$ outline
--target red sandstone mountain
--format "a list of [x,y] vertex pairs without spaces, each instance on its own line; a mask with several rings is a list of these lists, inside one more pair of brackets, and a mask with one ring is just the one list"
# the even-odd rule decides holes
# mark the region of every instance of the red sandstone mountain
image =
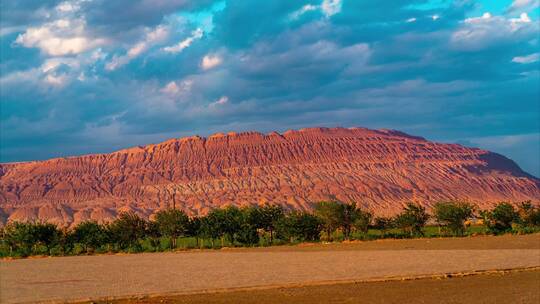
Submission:
[[4,223],[8,220],[45,220],[61,224],[70,224],[89,219],[106,220],[113,218],[121,211],[133,211],[147,218],[160,209],[175,206],[192,214],[202,214],[213,208],[227,204],[244,205],[250,204],[277,203],[289,208],[310,209],[312,202],[328,199],[335,199],[346,202],[354,201],[378,214],[393,214],[400,210],[404,202],[413,201],[428,205],[441,200],[468,200],[484,208],[500,200],[516,201],[540,199],[540,180],[525,173],[512,161],[500,155],[488,151],[451,144],[434,143],[396,131],[355,128],[314,128],[278,133],[263,134],[255,132],[216,134],[207,138],[193,137],[174,139],[159,144],[132,148],[112,153],[0,165],[0,221]]

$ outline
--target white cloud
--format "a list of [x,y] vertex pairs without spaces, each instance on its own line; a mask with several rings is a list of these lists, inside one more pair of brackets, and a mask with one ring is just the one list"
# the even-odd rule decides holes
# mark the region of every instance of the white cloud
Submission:
[[174,45],[166,47],[163,48],[163,51],[171,53],[178,53],[182,51],[186,48],[190,46],[195,40],[202,38],[203,34],[203,30],[199,28],[194,31],[193,31],[189,37],[185,39]]
[[480,50],[500,42],[505,41],[509,42],[524,36],[533,35],[539,26],[534,24],[526,13],[522,13],[519,18],[507,18],[504,16],[494,16],[489,13],[485,13],[479,17],[468,18],[463,21],[461,27],[452,34],[451,41],[453,47],[458,49],[475,51]]
[[529,55],[523,56],[517,56],[512,59],[512,62],[523,64],[526,64],[536,62],[540,60],[540,53],[534,53]]
[[219,106],[227,104],[229,102],[229,98],[227,96],[223,96],[221,97],[217,100],[214,102],[209,105],[211,106]]
[[336,14],[340,12],[342,7],[342,3],[341,0],[323,0],[321,7],[322,12],[328,17],[329,17]]
[[311,4],[307,4],[303,6],[303,7],[296,11],[292,13],[291,12],[290,18],[292,19],[296,19],[298,18],[305,13],[310,11],[314,11],[318,9],[320,7]]
[[222,58],[220,57],[221,56],[208,54],[204,56],[201,62],[201,66],[203,70],[208,70],[213,68],[221,64],[222,62]]
[[440,16],[436,14],[431,16],[432,20],[436,21],[436,20],[440,19]]
[[107,40],[100,38],[94,38],[89,35],[86,30],[86,23],[84,19],[80,18],[73,19],[63,18],[55,21],[46,23],[39,27],[30,27],[26,29],[25,33],[19,35],[14,43],[29,48],[36,47],[45,53],[52,56],[60,56],[78,54],[104,44]]
[[189,79],[177,83],[176,81],[172,81],[170,82],[161,89],[160,92],[170,96],[173,96],[181,94],[190,92],[193,85],[193,80]]
[[327,18],[340,12],[341,12],[342,6],[342,0],[323,0],[321,4],[319,5],[307,4],[298,10],[290,14],[289,18],[293,20],[297,19],[304,14],[308,12],[313,11],[320,10],[322,14],[324,14]]
[[145,52],[152,46],[163,41],[168,37],[169,33],[169,27],[162,25],[158,25],[155,29],[151,30],[147,29],[146,31],[145,38],[134,45],[127,51],[125,55],[119,56],[114,56],[110,62],[106,66],[106,70],[114,70],[128,63],[133,59],[137,57]]
[[514,0],[511,5],[509,9],[511,11],[519,11],[517,10],[526,11],[531,10],[540,6],[540,2],[537,0]]
[[408,23],[416,22],[417,20],[417,18],[413,18],[415,17],[411,18],[410,18],[405,21]]

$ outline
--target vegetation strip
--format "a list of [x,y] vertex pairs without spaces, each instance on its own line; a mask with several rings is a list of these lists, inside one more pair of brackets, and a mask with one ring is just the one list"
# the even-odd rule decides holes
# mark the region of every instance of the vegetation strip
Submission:
[[[379,217],[373,218],[373,214],[360,208],[354,203],[346,204],[339,202],[321,202],[314,205],[314,213],[295,211],[286,213],[279,205],[252,206],[240,208],[232,206],[212,210],[205,216],[189,218],[182,210],[170,209],[159,211],[153,220],[148,221],[133,213],[124,213],[111,223],[82,222],[70,230],[66,228],[60,229],[51,223],[10,223],[0,230],[0,257],[25,257],[33,255],[46,255],[57,256],[122,252],[156,252],[177,249],[180,242],[182,249],[199,248],[248,247],[292,244],[303,242],[354,240],[368,240],[386,238],[403,238],[443,236],[461,236],[469,234],[492,234],[515,233],[524,234],[540,231],[540,208],[529,202],[522,202],[517,209],[510,203],[500,203],[491,210],[483,210],[476,213],[473,205],[461,202],[441,202],[434,205],[432,215],[428,214],[425,208],[413,203],[407,204],[401,213],[391,218]],[[434,220],[436,232],[427,233],[429,229],[426,225],[430,219]],[[469,226],[471,219],[479,219],[475,216],[480,216],[481,226]]]
[[437,274],[406,276],[394,276],[368,279],[352,280],[342,280],[320,281],[297,283],[274,285],[265,285],[245,287],[225,288],[193,291],[191,292],[174,292],[126,296],[108,297],[104,297],[93,299],[84,299],[69,301],[62,301],[62,303],[80,303],[110,301],[127,300],[131,299],[136,300],[165,297],[184,296],[207,294],[218,294],[236,292],[243,292],[261,290],[268,290],[282,288],[298,288],[312,286],[339,285],[346,284],[355,284],[385,282],[403,281],[447,279],[474,276],[483,275],[504,274],[529,271],[540,271],[540,266],[519,268],[503,269],[478,270],[474,271]]

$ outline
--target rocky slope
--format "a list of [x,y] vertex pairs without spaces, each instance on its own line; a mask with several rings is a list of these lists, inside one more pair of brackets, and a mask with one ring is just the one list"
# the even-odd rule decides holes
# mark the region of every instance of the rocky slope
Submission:
[[397,131],[356,128],[314,128],[278,133],[263,134],[254,132],[219,134],[204,138],[198,136],[170,140],[159,144],[127,149],[112,153],[0,165],[0,223],[10,220],[43,220],[68,225],[89,219],[102,221],[114,218],[120,212],[130,210],[148,218],[159,209],[176,206],[191,214],[203,214],[212,208],[228,204],[243,205],[251,204],[278,203],[290,209],[310,209],[312,202],[328,199],[335,199],[347,202],[354,201],[378,214],[388,215],[398,212],[404,203],[413,201],[428,205],[441,200],[465,200],[477,203],[481,207],[486,207],[498,201],[540,200],[540,180],[525,173],[511,160],[489,151],[452,144],[435,143]]

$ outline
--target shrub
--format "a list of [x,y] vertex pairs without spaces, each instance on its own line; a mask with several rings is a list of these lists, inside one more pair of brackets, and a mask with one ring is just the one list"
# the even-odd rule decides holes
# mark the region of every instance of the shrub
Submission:
[[383,237],[385,237],[388,230],[394,228],[395,224],[393,219],[392,218],[382,217],[376,217],[373,222],[374,222],[373,227],[381,231]]
[[522,226],[531,228],[534,227],[540,227],[540,207],[536,206],[531,203],[531,201],[525,201],[527,202],[523,202],[519,205],[518,212],[519,216],[521,220],[521,224]]
[[511,204],[506,202],[501,202],[495,206],[492,210],[482,211],[481,214],[487,227],[489,232],[496,234],[499,234],[511,231],[513,223],[519,223],[520,220],[519,215]]
[[84,250],[88,253],[90,249],[94,250],[101,246],[105,245],[108,241],[108,235],[106,229],[101,225],[96,222],[92,221],[86,221],[77,225],[73,230],[72,234],[73,241],[80,244],[84,246]]
[[159,235],[171,238],[171,244],[172,248],[176,248],[176,241],[179,236],[184,236],[188,230],[189,226],[189,219],[187,215],[183,211],[174,209],[160,211],[156,214],[155,221],[156,228]]
[[138,241],[146,236],[147,232],[147,222],[143,219],[134,213],[128,212],[130,213],[121,213],[119,217],[109,225],[108,229],[110,234],[111,240],[115,243],[122,249],[127,249],[131,252],[137,251],[137,248],[140,247]]
[[465,232],[465,221],[469,219],[473,216],[473,206],[467,203],[445,202],[441,202],[434,205],[434,214],[435,218],[439,225],[444,227],[448,231],[455,235],[462,236]]
[[429,217],[424,207],[413,203],[408,203],[402,212],[395,218],[396,226],[403,230],[403,232],[413,236],[424,235],[423,229]]
[[316,241],[320,239],[320,235],[322,224],[318,217],[305,212],[294,211],[289,214],[281,218],[277,221],[276,230],[277,235],[281,238],[291,242],[298,241]]
[[344,220],[344,213],[345,207],[342,203],[336,202],[320,202],[315,205],[314,213],[318,217],[327,236],[327,240],[331,240],[331,234],[337,229],[343,226]]

